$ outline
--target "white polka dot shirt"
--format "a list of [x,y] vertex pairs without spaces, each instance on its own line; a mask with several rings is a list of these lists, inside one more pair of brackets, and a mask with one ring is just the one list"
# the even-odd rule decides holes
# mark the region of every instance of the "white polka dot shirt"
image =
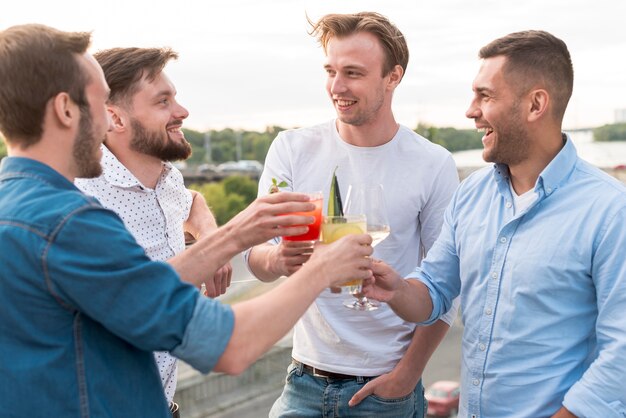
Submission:
[[[191,194],[184,186],[182,174],[169,163],[164,163],[162,173],[155,189],[144,187],[129,170],[103,145],[102,150],[103,154],[102,161],[103,173],[100,177],[92,179],[76,179],[75,185],[86,193],[97,198],[103,206],[116,212],[137,241],[145,249],[147,256],[154,260],[166,260],[185,249],[183,223],[188,218],[192,200]],[[168,402],[172,402],[176,388],[177,372],[177,360],[166,352],[155,352],[154,354]]]

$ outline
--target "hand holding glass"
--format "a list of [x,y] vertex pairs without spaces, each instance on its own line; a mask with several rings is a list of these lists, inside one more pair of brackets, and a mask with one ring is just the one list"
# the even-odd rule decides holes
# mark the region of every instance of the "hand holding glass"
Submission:
[[321,192],[314,192],[310,193],[305,193],[309,195],[311,202],[315,204],[315,209],[312,211],[290,213],[294,215],[312,216],[315,218],[314,223],[308,225],[309,229],[306,233],[294,236],[284,236],[282,240],[289,241],[316,241],[319,239],[322,214],[322,210],[323,196]]
[[[383,189],[381,184],[357,184],[349,187],[346,203],[345,214],[364,214],[366,218],[366,231],[372,238],[372,248],[388,237],[390,233],[390,225],[387,216],[387,212],[384,197]],[[361,294],[361,287],[350,289],[350,293],[354,295],[356,299],[343,301],[345,306],[352,309],[369,311],[379,308],[379,302],[371,301]]]
[[[322,229],[322,239],[324,243],[328,244],[338,240],[346,235],[366,233],[366,219],[364,215],[348,215],[344,216],[325,216],[323,220]],[[350,291],[353,289],[360,291],[362,284],[362,279],[354,279],[342,284],[342,288],[347,287]]]

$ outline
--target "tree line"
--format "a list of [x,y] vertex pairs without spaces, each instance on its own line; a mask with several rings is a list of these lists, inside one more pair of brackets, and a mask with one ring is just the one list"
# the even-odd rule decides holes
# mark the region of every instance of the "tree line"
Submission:
[[[237,131],[229,128],[221,130],[214,130],[207,132],[201,132],[189,129],[183,129],[187,139],[192,145],[193,153],[187,163],[193,166],[206,162],[205,135],[210,135],[211,151],[211,161],[216,164],[228,161],[236,160],[240,153],[240,159],[263,161],[273,140],[283,128],[276,126],[267,127],[264,132],[248,131]],[[257,194],[257,182],[245,176],[231,176],[218,183],[194,184],[189,187],[203,194],[211,208],[220,226],[228,221],[253,201]],[[453,152],[482,148],[481,138],[483,134],[473,129],[463,130],[447,127],[436,127],[421,123],[416,127],[415,132]],[[626,123],[600,126],[593,130],[594,140],[603,142],[608,141],[626,141]],[[7,155],[5,143],[0,140],[0,158]]]
[[[268,126],[263,132],[253,131],[239,131],[229,128],[204,132],[183,128],[187,140],[192,144],[193,154],[187,162],[191,166],[201,164],[210,160],[215,164],[238,159],[264,161],[271,142],[283,128],[278,126]],[[457,129],[449,127],[438,127],[421,123],[415,128],[415,132],[453,152],[482,148],[481,138],[483,134],[473,129]],[[626,141],[626,122],[617,124],[608,124],[593,129],[594,140],[599,142],[614,141]],[[205,147],[205,135],[210,135],[211,153],[211,159],[207,158]],[[0,141],[0,158],[7,155],[6,147],[3,141]]]

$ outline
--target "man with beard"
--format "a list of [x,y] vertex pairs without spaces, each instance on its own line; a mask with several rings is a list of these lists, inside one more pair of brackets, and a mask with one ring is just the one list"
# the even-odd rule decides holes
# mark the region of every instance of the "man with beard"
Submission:
[[484,159],[495,164],[471,175],[461,184],[446,213],[442,233],[421,266],[405,280],[383,263],[374,265],[376,287],[366,288],[366,295],[385,301],[404,319],[428,324],[437,319],[460,293],[464,327],[462,355],[460,417],[564,418],[569,417],[626,417],[626,393],[623,382],[626,370],[626,322],[623,318],[626,307],[626,187],[615,179],[580,159],[570,137],[562,132],[561,124],[573,87],[573,69],[566,43],[544,31],[523,31],[497,39],[479,50],[483,62],[473,85],[474,96],[466,115],[483,131]]
[[238,375],[289,331],[299,316],[322,290],[353,277],[371,279],[371,238],[364,234],[351,236],[327,246],[319,245],[308,263],[291,280],[257,298],[229,306],[201,296],[194,286],[206,281],[235,254],[274,237],[305,234],[314,217],[292,214],[315,209],[307,195],[285,192],[258,199],[227,223],[199,240],[191,248],[163,262],[150,260],[116,214],[74,187],[75,177],[100,175],[100,146],[108,129],[113,129],[106,106],[110,93],[100,66],[88,52],[90,33],[67,33],[41,25],[19,25],[0,31],[0,126],[9,154],[0,164],[0,374],[0,415],[11,417],[171,417],[152,351],[168,350],[203,373],[214,370]]
[[[449,152],[396,122],[392,109],[392,98],[405,73],[409,57],[406,41],[400,30],[385,17],[377,13],[366,12],[354,14],[329,14],[313,25],[312,35],[316,35],[326,55],[327,92],[338,118],[316,126],[281,132],[271,145],[259,184],[259,195],[266,194],[273,178],[287,181],[285,190],[302,191],[322,190],[328,198],[331,175],[336,166],[340,188],[345,194],[349,185],[373,179],[383,185],[391,228],[391,235],[375,247],[375,254],[406,274],[412,271],[432,245],[440,231],[443,213],[458,183],[457,170]],[[385,305],[372,312],[352,312],[342,305],[345,295],[324,291],[294,328],[292,361],[284,391],[271,410],[271,417],[315,417],[333,414],[355,417],[421,417],[425,415],[424,392],[420,379],[426,363],[456,317],[456,308],[431,327],[418,327],[399,318]],[[283,241],[253,247],[248,256],[249,267],[261,280],[269,281],[298,271],[310,255],[310,243]]]
[[[170,161],[187,159],[191,154],[191,145],[187,142],[181,129],[183,121],[188,115],[188,111],[176,101],[176,89],[163,70],[168,61],[177,58],[176,52],[166,48],[115,48],[97,52],[94,56],[102,68],[111,92],[107,108],[113,124],[102,147],[102,174],[99,178],[77,179],[75,183],[84,192],[97,198],[102,205],[116,212],[152,260],[167,260],[185,249],[185,231],[197,239],[217,228],[216,223],[201,194],[186,189],[180,172]],[[177,360],[167,352],[156,352],[155,357],[167,399],[173,412],[179,409],[173,401],[177,379]],[[223,294],[230,283],[232,267],[228,264],[219,270],[207,287],[207,294],[212,297]]]

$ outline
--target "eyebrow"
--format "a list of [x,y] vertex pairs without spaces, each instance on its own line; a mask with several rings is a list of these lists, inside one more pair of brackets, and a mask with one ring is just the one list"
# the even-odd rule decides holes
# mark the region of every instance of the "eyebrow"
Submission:
[[486,93],[493,94],[494,92],[494,91],[486,87],[477,87],[473,90],[477,93]]
[[[342,71],[349,70],[356,70],[364,72],[366,71],[366,67],[352,64],[354,65],[349,65],[338,68]],[[331,66],[333,65],[327,64],[325,66],[324,64],[324,69],[332,69],[335,67]]]
[[176,96],[177,93],[176,90],[168,89],[164,89],[159,91],[152,97],[157,98],[165,96],[172,96],[172,97]]

